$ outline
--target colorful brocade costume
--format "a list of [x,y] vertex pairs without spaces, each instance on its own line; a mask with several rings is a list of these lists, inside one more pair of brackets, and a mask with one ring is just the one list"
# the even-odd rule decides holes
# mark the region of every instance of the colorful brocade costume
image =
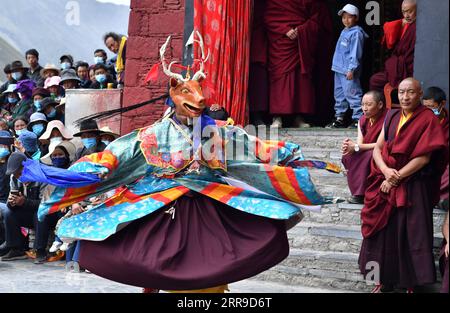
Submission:
[[[209,288],[252,276],[275,265],[287,256],[288,248],[286,226],[292,227],[302,219],[302,209],[314,209],[330,201],[319,194],[311,180],[307,167],[316,167],[338,172],[340,170],[329,163],[305,161],[299,146],[293,143],[274,141],[263,141],[228,123],[215,121],[202,114],[200,120],[200,133],[210,133],[202,138],[195,136],[196,129],[177,122],[175,118],[167,117],[151,126],[137,130],[112,142],[104,152],[90,155],[81,159],[70,168],[71,172],[96,174],[106,178],[95,184],[76,188],[56,188],[49,200],[42,204],[39,209],[40,218],[86,199],[115,190],[114,196],[89,211],[62,221],[57,234],[64,241],[82,240],[99,243],[115,239],[132,225],[146,219],[150,221],[161,209],[175,220],[185,218],[175,204],[190,195],[197,206],[207,206],[241,214],[237,220],[251,220],[278,224],[282,237],[270,239],[272,246],[281,239],[286,249],[280,259],[268,261],[260,269],[230,277],[231,281],[215,280],[176,284],[178,278],[174,278],[166,284],[155,282],[150,278],[144,281],[116,278],[106,273],[95,273],[110,279],[138,286],[172,290],[185,290]],[[262,245],[255,255],[264,263],[263,256],[268,247]],[[198,161],[199,169],[192,170],[192,165]],[[162,241],[175,234],[171,230]],[[227,224],[224,217],[219,224]],[[213,152],[206,157],[205,151]],[[234,256],[229,258],[232,265]],[[235,153],[240,147],[243,151]],[[252,245],[252,239],[247,244]],[[227,266],[227,271],[233,271]]]

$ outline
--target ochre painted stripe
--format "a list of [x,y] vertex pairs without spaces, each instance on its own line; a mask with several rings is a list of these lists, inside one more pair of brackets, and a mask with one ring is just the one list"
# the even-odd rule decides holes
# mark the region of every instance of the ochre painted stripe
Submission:
[[274,175],[284,193],[285,193],[289,200],[294,202],[296,203],[300,203],[301,199],[300,198],[296,192],[294,187],[293,187],[289,178],[285,167],[276,167],[274,171]]
[[273,169],[277,167],[274,166],[266,165],[264,165],[264,167],[272,185],[277,193],[285,199],[287,200],[291,200],[289,198],[284,192],[276,178],[274,173]]
[[290,167],[287,167],[286,170],[287,175],[292,186],[300,199],[301,202],[298,202],[305,205],[311,205],[312,203],[304,193],[300,186],[296,177],[294,169]]

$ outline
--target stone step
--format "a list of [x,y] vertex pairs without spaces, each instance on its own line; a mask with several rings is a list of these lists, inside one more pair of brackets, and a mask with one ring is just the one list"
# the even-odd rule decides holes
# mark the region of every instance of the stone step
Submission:
[[[361,226],[361,221],[360,217],[361,215],[362,205],[357,205],[346,203],[338,203],[340,204],[327,205],[323,206],[320,212],[303,211],[305,216],[304,222],[308,222],[321,223],[341,225],[346,225]],[[446,212],[441,210],[435,209],[433,212],[434,228],[434,232],[437,233],[441,232],[441,229],[445,219]]]
[[[291,286],[296,286],[296,285],[325,288],[336,288],[340,290],[345,290],[361,292],[368,292],[374,288],[372,282],[366,282],[364,278],[360,273],[358,263],[358,253],[339,252],[321,251],[291,248],[289,257],[277,266],[256,276],[254,279],[287,284]],[[435,291],[439,290],[440,275],[438,273],[438,283],[429,291]]]
[[347,138],[356,139],[357,135],[357,130],[328,130],[320,128],[314,128],[309,130],[291,129],[283,129],[279,131],[278,135],[282,141],[289,141],[300,145],[303,150],[308,149],[332,149],[335,151],[339,152],[343,140]]
[[[304,220],[288,232],[288,237],[291,248],[306,249],[316,251],[355,253],[359,253],[362,241],[361,226],[351,225],[343,225],[320,223],[313,223]],[[434,238],[434,244],[436,255],[441,246],[443,238],[442,233],[436,232]]]
[[359,271],[357,261],[359,256],[354,253],[327,252],[301,249],[291,249],[289,257],[279,265],[255,277],[255,279],[267,281],[271,281],[293,285],[299,285],[326,288],[333,288],[356,291],[366,292],[373,288],[367,285]]

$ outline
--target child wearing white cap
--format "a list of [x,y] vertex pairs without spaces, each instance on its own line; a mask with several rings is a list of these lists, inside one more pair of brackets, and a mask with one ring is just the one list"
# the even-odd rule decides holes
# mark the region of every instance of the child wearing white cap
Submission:
[[346,4],[343,9],[339,11],[338,15],[342,17],[342,21],[345,27],[341,34],[336,47],[333,59],[332,69],[335,73],[335,86],[334,91],[336,104],[335,105],[335,120],[326,128],[346,128],[344,117],[349,107],[353,110],[352,121],[349,128],[357,128],[359,119],[362,115],[361,101],[363,94],[360,81],[362,66],[362,61],[364,42],[368,36],[361,27],[357,25],[359,17],[359,12],[358,8],[350,4]]

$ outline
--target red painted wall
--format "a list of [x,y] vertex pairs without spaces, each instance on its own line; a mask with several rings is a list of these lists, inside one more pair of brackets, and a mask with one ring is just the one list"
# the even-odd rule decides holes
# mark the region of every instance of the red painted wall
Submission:
[[[162,73],[161,80],[157,84],[149,85],[144,82],[146,76],[151,67],[159,60],[159,49],[169,35],[172,35],[172,49],[166,53],[167,58],[182,60],[182,55],[184,20],[184,0],[132,0],[129,24],[129,34],[127,52],[125,86],[123,102],[124,107],[148,100],[167,92],[167,80]],[[126,134],[134,129],[149,125],[159,119],[167,107],[161,102],[124,115],[122,123],[122,134]]]

